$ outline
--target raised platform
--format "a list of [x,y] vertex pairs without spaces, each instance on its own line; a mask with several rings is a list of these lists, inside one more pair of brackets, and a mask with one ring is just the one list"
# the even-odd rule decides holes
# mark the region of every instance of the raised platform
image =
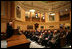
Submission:
[[29,48],[30,42],[30,41],[26,39],[25,35],[13,35],[11,38],[7,39],[7,48]]

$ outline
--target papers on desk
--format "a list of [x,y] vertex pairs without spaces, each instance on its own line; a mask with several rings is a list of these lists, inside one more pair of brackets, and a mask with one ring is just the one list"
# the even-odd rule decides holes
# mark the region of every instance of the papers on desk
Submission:
[[7,48],[7,41],[6,40],[2,40],[1,43],[1,48]]

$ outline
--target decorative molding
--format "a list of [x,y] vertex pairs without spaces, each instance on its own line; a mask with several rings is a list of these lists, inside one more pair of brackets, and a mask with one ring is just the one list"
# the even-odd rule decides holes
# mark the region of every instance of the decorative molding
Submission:
[[[35,1],[35,2],[33,1],[34,2],[34,6],[33,7],[34,9],[38,11],[38,10],[43,12],[45,12],[43,11],[45,9],[46,12],[48,12],[50,7],[51,8],[51,5],[52,3],[49,3],[47,4],[47,3],[43,3],[39,1]],[[54,11],[59,11],[59,10],[55,10],[59,8],[59,9],[65,9],[65,6],[68,7],[67,5],[72,3],[71,2],[66,2],[64,1],[62,2],[62,1],[57,1],[55,3],[53,3],[54,4]],[[17,2],[20,3],[21,6],[22,6],[22,8],[24,8],[24,9],[27,8],[28,10],[32,8],[32,6],[31,3],[32,1],[30,1],[30,3],[29,3],[29,0],[28,3],[26,1],[23,1],[23,2]],[[37,4],[39,4],[38,6]],[[57,3],[59,3],[57,4]],[[42,6],[42,5],[44,5]],[[36,2],[36,3],[35,3]],[[37,3],[38,2],[38,3]],[[62,7],[61,6],[62,6]],[[64,7],[63,7],[64,6]],[[70,7],[70,6],[69,7]]]

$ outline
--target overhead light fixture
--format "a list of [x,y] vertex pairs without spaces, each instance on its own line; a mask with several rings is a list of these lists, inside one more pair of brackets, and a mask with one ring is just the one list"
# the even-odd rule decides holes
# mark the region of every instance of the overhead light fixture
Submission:
[[68,9],[64,9],[67,11],[68,11]]
[[44,15],[43,18],[44,19],[45,19]]
[[53,10],[53,3],[52,5],[52,10],[51,10],[49,15],[55,15],[55,12]]
[[50,15],[55,15],[55,13],[51,13]]
[[43,19],[45,19],[45,15],[43,13]]
[[32,9],[28,11],[32,12],[36,12],[35,11],[34,9]]
[[33,1],[32,4],[32,9],[28,11],[32,12],[36,12],[35,11],[33,8]]

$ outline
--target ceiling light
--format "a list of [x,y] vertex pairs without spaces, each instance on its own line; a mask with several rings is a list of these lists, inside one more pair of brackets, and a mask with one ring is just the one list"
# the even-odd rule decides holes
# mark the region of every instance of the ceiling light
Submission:
[[51,13],[48,15],[55,15],[55,13]]
[[67,11],[69,9],[64,9]]
[[45,19],[45,16],[44,18],[45,14],[43,14],[43,19]]
[[55,11],[53,11],[53,3],[52,5],[52,9],[50,10],[50,14],[48,15],[55,15]]
[[31,9],[30,12],[35,12],[35,10],[33,9]]
[[32,12],[36,12],[35,11],[33,8],[33,1],[32,4],[32,9],[28,11]]
[[43,18],[44,19],[45,19],[44,15]]
[[38,18],[38,16],[35,17]]
[[51,14],[49,15],[55,15],[55,13]]

